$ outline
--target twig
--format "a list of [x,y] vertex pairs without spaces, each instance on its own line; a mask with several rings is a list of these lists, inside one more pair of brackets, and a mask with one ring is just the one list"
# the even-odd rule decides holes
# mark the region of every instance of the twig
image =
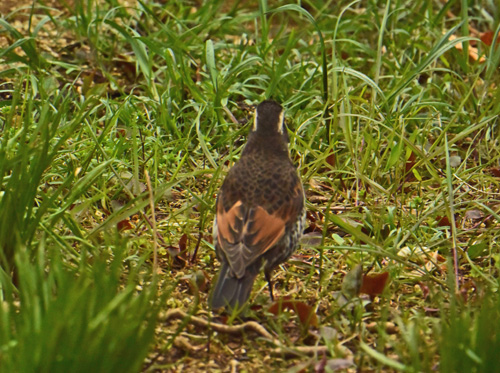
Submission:
[[202,318],[196,316],[189,316],[187,313],[180,309],[168,310],[165,314],[160,314],[160,321],[168,322],[173,319],[183,319],[187,317],[190,317],[190,321],[195,325],[201,327],[210,328],[217,332],[229,334],[241,334],[246,331],[253,331],[259,334],[263,337],[278,345],[279,343],[265,328],[255,321],[248,321],[242,324],[231,326],[218,323],[209,322]]
[[190,261],[192,265],[195,262],[197,254],[201,241],[202,237],[202,233],[201,220],[200,221],[199,230],[199,234],[197,242],[192,256]]
[[276,356],[291,356],[289,357],[304,355],[313,356],[318,355],[329,354],[329,350],[327,346],[298,346],[291,348],[284,346],[280,346],[270,351],[271,355]]
[[239,124],[238,120],[235,117],[232,113],[227,107],[228,106],[224,106],[223,109],[229,117],[231,121],[235,124]]
[[[139,211],[143,219],[148,223],[151,228],[153,228],[153,224],[152,222],[149,218],[143,211]],[[159,240],[162,246],[167,246],[167,244],[160,233],[158,231],[155,235]]]
[[[298,346],[290,347],[284,345],[278,340],[260,324],[254,321],[248,321],[242,324],[231,326],[223,324],[210,322],[200,317],[190,315],[180,309],[174,309],[161,314],[160,315],[160,321],[167,322],[177,319],[183,319],[188,317],[191,323],[199,327],[210,328],[214,331],[222,333],[239,335],[247,331],[251,331],[255,332],[273,344],[278,347],[271,350],[270,354],[274,356],[291,356],[289,357],[305,355],[312,356],[325,354],[329,354],[329,350],[327,346]],[[178,343],[184,345],[187,341],[182,341]],[[187,346],[190,351],[191,347]]]
[[145,170],[145,175],[147,183],[149,198],[151,212],[152,218],[153,240],[153,278],[156,278],[158,271],[158,251],[157,228],[155,216],[155,210],[153,194],[152,190],[150,177],[148,172],[149,171]]

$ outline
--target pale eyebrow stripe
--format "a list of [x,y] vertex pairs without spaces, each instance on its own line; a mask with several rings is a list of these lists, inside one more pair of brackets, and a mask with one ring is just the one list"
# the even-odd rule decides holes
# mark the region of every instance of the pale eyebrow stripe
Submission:
[[279,116],[279,119],[278,126],[279,124],[278,131],[281,134],[283,134],[284,128],[284,111],[282,110]]

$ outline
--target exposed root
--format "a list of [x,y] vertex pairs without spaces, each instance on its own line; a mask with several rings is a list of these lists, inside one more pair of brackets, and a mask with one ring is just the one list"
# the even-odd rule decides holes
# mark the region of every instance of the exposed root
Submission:
[[189,316],[191,323],[200,327],[209,328],[217,332],[222,333],[239,335],[247,331],[253,331],[272,342],[272,343],[279,344],[279,342],[260,324],[254,321],[248,321],[239,325],[228,325],[211,322],[203,318],[189,315],[181,309],[168,310],[165,314],[160,314],[160,320],[167,322],[173,319],[183,319]]
[[[248,321],[238,325],[228,325],[212,322],[200,317],[190,315],[180,309],[172,309],[160,315],[160,321],[169,322],[173,320],[189,318],[190,322],[196,326],[206,328],[221,333],[236,335],[240,335],[251,330],[278,347],[271,350],[270,353],[275,356],[279,355],[290,356],[309,355],[309,356],[329,354],[329,349],[325,346],[299,346],[289,347],[284,345],[278,340],[260,324],[254,321]],[[189,351],[194,351],[198,348],[193,348],[183,337],[182,341],[175,342],[184,345],[185,349]]]

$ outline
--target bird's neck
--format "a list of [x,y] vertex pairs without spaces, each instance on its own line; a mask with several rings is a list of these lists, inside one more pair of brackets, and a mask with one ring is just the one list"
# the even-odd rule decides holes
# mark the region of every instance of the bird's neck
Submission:
[[259,153],[269,154],[269,156],[280,157],[284,157],[289,158],[288,147],[286,142],[282,135],[276,134],[271,135],[265,134],[253,133],[249,136],[247,144],[244,149],[242,154],[249,154],[254,152]]

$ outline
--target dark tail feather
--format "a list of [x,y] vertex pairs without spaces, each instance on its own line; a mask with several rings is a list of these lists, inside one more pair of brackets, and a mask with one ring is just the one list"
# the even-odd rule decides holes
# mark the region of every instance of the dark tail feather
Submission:
[[213,288],[210,301],[210,306],[213,310],[224,306],[228,306],[233,309],[236,307],[241,308],[243,304],[247,301],[250,295],[257,273],[253,273],[247,269],[245,275],[239,279],[230,275],[229,270],[229,265],[224,262],[219,273],[216,284]]

